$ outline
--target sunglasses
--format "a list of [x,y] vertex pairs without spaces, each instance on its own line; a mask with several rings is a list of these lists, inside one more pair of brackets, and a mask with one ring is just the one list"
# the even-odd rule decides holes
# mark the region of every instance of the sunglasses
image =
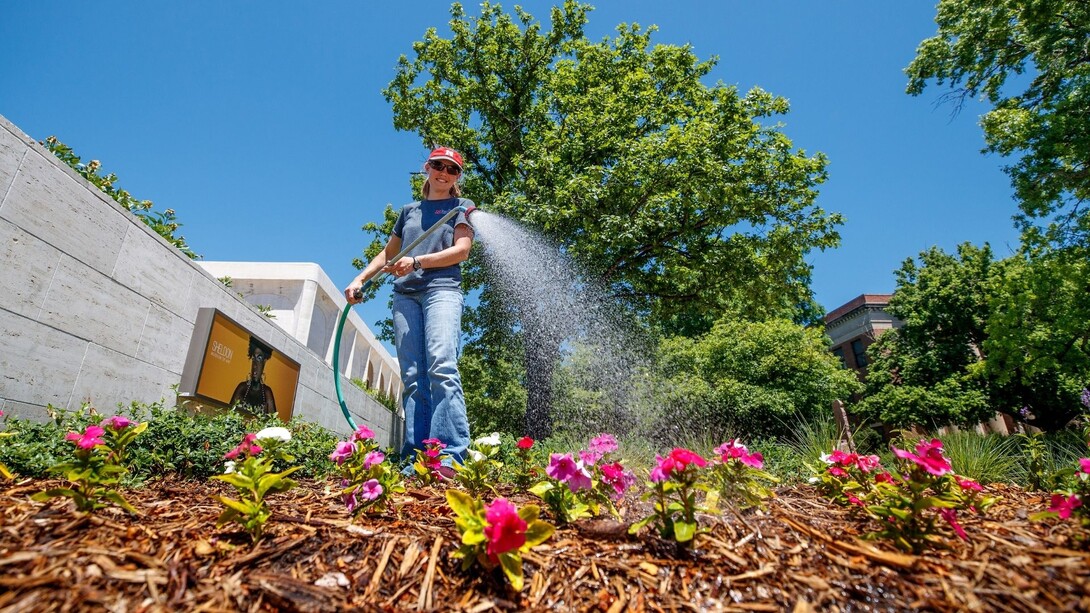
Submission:
[[433,160],[428,162],[429,167],[434,170],[447,172],[445,173],[456,176],[461,174],[462,170],[460,167],[454,164],[445,164],[442,162],[437,160]]

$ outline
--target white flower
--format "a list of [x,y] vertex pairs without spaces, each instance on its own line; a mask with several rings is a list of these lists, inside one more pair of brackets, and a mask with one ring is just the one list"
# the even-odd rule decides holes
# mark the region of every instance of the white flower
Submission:
[[287,442],[291,440],[291,434],[288,429],[281,427],[268,427],[258,432],[256,435],[256,440],[266,440],[271,439],[278,440],[282,442]]
[[501,444],[499,432],[493,432],[491,435],[477,439],[475,442],[476,445],[483,446],[497,447]]
[[833,462],[831,459],[831,454],[821,454],[820,459],[821,461],[827,464],[832,464]]
[[224,474],[231,474],[236,472],[236,461],[226,461],[224,464]]
[[817,483],[818,483],[819,479],[815,476],[816,477],[810,477],[808,480],[808,482],[812,484]]
[[487,457],[481,452],[475,449],[469,448],[467,452],[471,460],[475,462],[483,462]]

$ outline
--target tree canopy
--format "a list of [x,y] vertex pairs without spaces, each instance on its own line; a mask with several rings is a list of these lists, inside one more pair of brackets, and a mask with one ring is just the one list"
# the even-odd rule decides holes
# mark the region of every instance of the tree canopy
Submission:
[[1070,244],[1088,245],[1090,222],[1085,205],[1090,192],[1090,3],[1080,0],[941,0],[937,7],[938,34],[920,43],[916,57],[906,69],[909,78],[908,93],[919,96],[933,79],[938,85],[949,84],[949,98],[959,102],[967,98],[983,97],[994,107],[981,120],[987,145],[986,150],[1015,158],[1007,170],[1022,210],[1018,220],[1031,244],[1060,246]]
[[[754,321],[778,316],[802,321],[815,319],[819,311],[811,296],[808,252],[838,245],[840,217],[814,205],[818,187],[825,179],[826,157],[797,150],[775,118],[788,112],[787,100],[756,88],[743,95],[729,85],[705,83],[717,59],[700,60],[689,46],[652,44],[655,28],[621,23],[614,37],[592,42],[583,32],[591,6],[568,0],[550,11],[550,30],[517,5],[511,15],[498,4],[483,2],[479,18],[468,16],[460,4],[451,5],[450,39],[431,28],[398,63],[396,75],[384,92],[393,107],[395,128],[417,133],[425,146],[448,145],[462,151],[467,163],[464,192],[486,209],[527,225],[553,242],[636,321],[660,334],[700,335],[726,311]],[[480,258],[472,257],[467,276],[469,290],[479,289],[479,307],[466,315],[471,337],[466,353],[478,353],[483,372],[536,365],[519,377],[529,385],[531,405],[544,384],[531,376],[549,356],[513,355],[527,322],[483,282]],[[381,241],[389,228],[389,214],[386,226],[371,226]],[[498,381],[493,395],[512,398]]]

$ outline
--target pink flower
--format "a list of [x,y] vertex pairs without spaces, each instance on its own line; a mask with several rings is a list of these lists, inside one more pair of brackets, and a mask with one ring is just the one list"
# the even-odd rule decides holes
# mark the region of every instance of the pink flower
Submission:
[[753,452],[753,453],[740,457],[739,461],[746,465],[756,469],[761,469],[763,466],[763,454],[759,452]]
[[583,450],[579,452],[579,456],[581,461],[584,465],[589,465],[594,466],[601,458],[603,455],[593,451]]
[[486,553],[490,556],[496,556],[520,548],[525,544],[527,524],[517,513],[516,507],[504,498],[499,498],[486,507],[486,525],[483,532],[488,539]]
[[858,456],[856,463],[859,469],[865,473],[869,473],[880,467],[880,458],[876,455],[870,455],[868,456]]
[[224,455],[224,459],[233,460],[239,457],[240,455],[255,456],[261,453],[262,449],[259,445],[253,444],[256,439],[256,434],[252,433],[248,433],[244,437],[241,443],[231,451]]
[[849,503],[857,506],[864,507],[864,503],[857,497],[851,493],[847,493],[846,495]]
[[385,457],[384,453],[376,450],[368,453],[364,459],[363,465],[364,469],[369,469],[373,466],[381,463],[384,461]]
[[1051,504],[1049,511],[1057,513],[1060,518],[1065,519],[1069,518],[1073,511],[1083,505],[1078,495],[1074,494],[1067,496],[1060,494],[1053,494],[1051,498]]
[[1086,474],[1090,474],[1090,458],[1080,458],[1079,460],[1080,468],[1080,472]]
[[430,438],[422,441],[422,442],[426,447],[430,448],[445,449],[446,445],[436,438]]
[[943,508],[938,511],[942,518],[948,522],[959,538],[965,541],[969,540],[963,528],[957,520],[957,513],[955,509]]
[[962,490],[970,490],[979,492],[983,490],[982,486],[974,480],[966,478],[960,477],[956,477],[956,480],[959,486]]
[[517,441],[517,446],[519,449],[528,450],[532,448],[534,441],[530,436],[524,436]]
[[354,492],[343,494],[342,499],[347,509],[350,513],[354,511],[358,505],[358,501],[357,496],[355,490]]
[[714,452],[720,456],[723,462],[736,458],[740,458],[748,454],[748,449],[737,441],[737,439],[732,439],[716,448]]
[[119,415],[115,415],[103,420],[100,425],[105,427],[109,427],[115,430],[122,430],[133,424],[134,422],[126,417]]
[[371,479],[363,483],[359,490],[360,496],[367,500],[372,501],[378,498],[383,492],[383,488],[377,479]]
[[600,467],[602,475],[602,481],[613,488],[615,492],[614,500],[618,500],[623,496],[625,491],[635,480],[631,474],[626,472],[620,462],[615,462],[610,464],[606,464]]
[[850,476],[842,467],[836,466],[830,466],[827,470],[828,473],[834,476],[842,478]]
[[66,440],[75,442],[76,446],[81,449],[91,449],[98,445],[102,445],[106,442],[101,438],[104,434],[105,430],[99,426],[93,425],[87,427],[83,433],[71,432],[66,434]]
[[652,482],[659,483],[666,480],[669,476],[670,471],[672,471],[674,463],[668,458],[664,458],[656,454],[656,465],[650,472],[649,476]]
[[351,439],[353,442],[358,441],[371,439],[375,439],[375,434],[370,428],[365,425],[359,425],[353,434]]
[[353,442],[343,441],[337,444],[334,452],[330,454],[329,458],[338,465],[341,465],[355,453],[356,447]]
[[875,483],[888,483],[892,484],[895,482],[892,474],[888,472],[883,472],[875,475]]
[[618,450],[618,444],[615,438],[611,435],[607,433],[603,433],[598,436],[591,439],[590,444],[588,448],[591,452],[599,454],[600,456]]
[[704,458],[692,451],[684,448],[676,448],[671,451],[669,455],[674,461],[679,469],[683,470],[691,464],[701,467],[704,467],[708,464]]
[[548,467],[546,467],[546,474],[553,479],[560,481],[565,482],[573,476],[578,469],[576,463],[570,454],[554,454],[550,455],[550,462]]
[[911,461],[928,473],[938,477],[953,472],[949,460],[942,455],[942,443],[936,438],[929,442],[922,440],[917,443],[916,454],[893,447],[892,451],[896,457]]

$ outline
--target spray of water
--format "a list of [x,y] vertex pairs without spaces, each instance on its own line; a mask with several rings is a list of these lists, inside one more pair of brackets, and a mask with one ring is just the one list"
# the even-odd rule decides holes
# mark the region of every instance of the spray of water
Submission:
[[645,433],[651,418],[647,379],[650,364],[646,344],[604,289],[588,281],[555,245],[505,217],[477,210],[472,217],[475,234],[481,245],[491,286],[502,302],[515,312],[526,348],[528,380],[535,381],[534,374],[547,376],[548,398],[530,398],[529,420],[550,418],[533,412],[535,402],[548,402],[552,408],[551,418],[556,432],[581,437],[601,432],[618,434]]

